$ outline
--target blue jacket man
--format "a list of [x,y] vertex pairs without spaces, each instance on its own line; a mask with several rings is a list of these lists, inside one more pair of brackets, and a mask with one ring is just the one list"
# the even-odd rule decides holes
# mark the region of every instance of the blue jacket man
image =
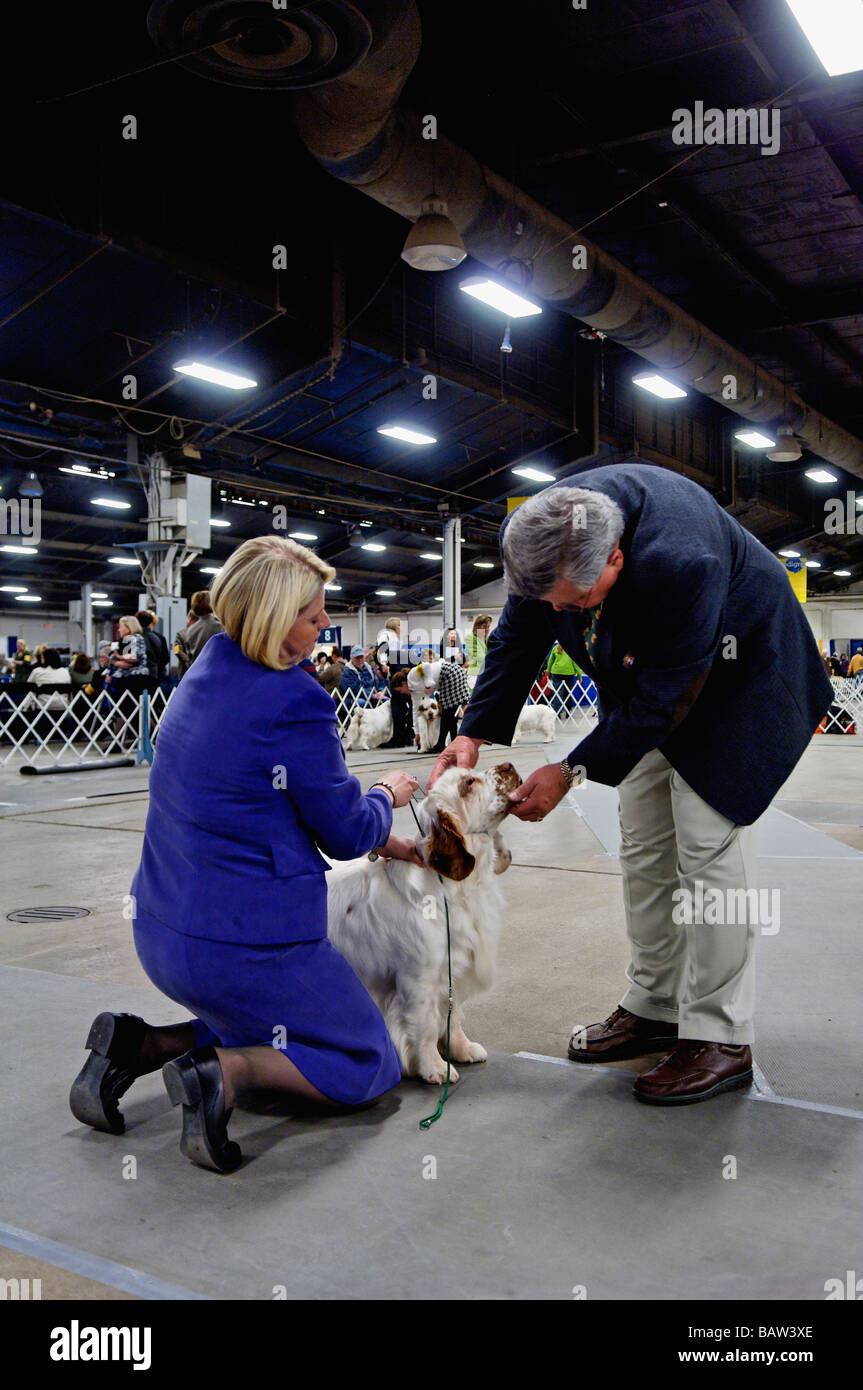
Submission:
[[364,649],[360,646],[354,646],[351,651],[351,658],[344,669],[339,688],[342,693],[352,697],[346,702],[351,708],[356,702],[362,707],[372,703],[372,695],[376,687],[375,675],[366,662]]

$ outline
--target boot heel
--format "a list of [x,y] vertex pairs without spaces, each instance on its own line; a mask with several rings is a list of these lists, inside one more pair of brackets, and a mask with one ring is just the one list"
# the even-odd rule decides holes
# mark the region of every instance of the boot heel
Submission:
[[91,1026],[85,1045],[88,1050],[94,1051],[101,1056],[106,1057],[115,1032],[115,1016],[106,1012],[96,1017]]
[[179,1104],[194,1106],[201,1103],[202,1097],[199,1078],[194,1064],[185,1056],[166,1063],[162,1070],[163,1080],[173,1107]]

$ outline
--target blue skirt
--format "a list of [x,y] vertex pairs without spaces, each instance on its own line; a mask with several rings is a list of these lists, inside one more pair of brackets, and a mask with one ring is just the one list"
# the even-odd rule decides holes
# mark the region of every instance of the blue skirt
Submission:
[[191,1012],[196,1046],[275,1046],[287,1055],[304,1077],[324,1095],[340,1104],[357,1105],[375,1099],[396,1085],[401,1080],[401,1064],[379,1009],[351,967],[326,938],[286,944],[249,945],[191,937],[175,931],[147,914],[139,912],[134,921],[135,948],[144,971],[159,990]]

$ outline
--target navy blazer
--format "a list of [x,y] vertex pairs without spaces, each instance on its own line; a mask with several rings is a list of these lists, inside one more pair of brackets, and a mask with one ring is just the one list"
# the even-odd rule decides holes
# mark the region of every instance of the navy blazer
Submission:
[[170,699],[157,737],[143,852],[132,888],[137,913],[150,915],[182,934],[215,940],[269,943],[319,939],[327,935],[325,861],[317,846],[335,859],[353,858],[385,842],[391,832],[392,810],[389,794],[379,787],[363,795],[359,782],[348,770],[338,734],[334,702],[313,677],[299,667],[279,672],[251,662],[228,636],[220,632],[209,640]]
[[[602,606],[592,660],[584,643],[585,615],[555,611],[550,604],[511,595],[489,640],[487,659],[460,728],[462,734],[509,744],[520,711],[552,640],[557,640],[598,686],[599,724],[569,755],[570,764],[584,766],[586,778],[617,786],[648,751],[659,748],[682,777],[710,806],[737,824],[750,824],[762,814],[798,762],[832,700],[832,689],[809,625],[782,565],[699,485],[664,469],[633,461],[594,469],[567,482],[604,493],[619,505],[626,525],[620,543],[625,563]],[[707,678],[687,712],[699,676]]]

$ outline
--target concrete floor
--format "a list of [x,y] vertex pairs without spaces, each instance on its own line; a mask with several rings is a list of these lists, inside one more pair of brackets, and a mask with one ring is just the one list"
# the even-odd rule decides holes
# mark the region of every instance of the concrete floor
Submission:
[[[138,1011],[155,1023],[184,1017],[155,991],[137,964],[122,906],[139,853],[146,808],[146,768],[31,779],[0,769],[0,1027],[5,1138],[0,1195],[0,1278],[42,1277],[42,1297],[270,1298],[280,1284],[291,1298],[570,1298],[577,1283],[593,1298],[824,1299],[824,1280],[863,1266],[856,1201],[863,1175],[863,1080],[857,1054],[863,849],[863,740],[820,735],[777,798],[772,828],[762,839],[761,886],[781,889],[782,930],[759,941],[758,1087],[675,1112],[639,1106],[628,1093],[637,1063],[590,1069],[561,1061],[572,1027],[604,1017],[622,996],[627,955],[617,860],[608,849],[608,803],[595,785],[567,800],[541,827],[509,820],[504,833],[513,851],[497,982],[491,994],[468,1005],[468,1031],[492,1051],[487,1066],[464,1070],[439,1123],[424,1133],[416,1125],[437,1103],[430,1090],[408,1082],[366,1113],[339,1117],[292,1113],[284,1099],[260,1098],[237,1113],[231,1127],[248,1160],[239,1173],[224,1179],[194,1169],[177,1153],[178,1124],[158,1077],[144,1078],[126,1100],[127,1135],[96,1135],[74,1123],[65,1103],[92,1016],[103,1009]],[[377,751],[348,757],[366,787],[393,762],[413,768],[423,783],[434,759]],[[87,906],[91,915],[64,923],[16,924],[6,914],[33,904]],[[525,740],[511,756],[522,775],[569,749]],[[728,1154],[739,1161],[736,1181],[724,1181],[720,1169]],[[137,1160],[136,1180],[122,1177],[127,1159]],[[422,1177],[429,1157],[437,1162],[436,1180]],[[412,834],[413,822],[405,809],[398,828]],[[510,755],[484,749],[484,765]]]

